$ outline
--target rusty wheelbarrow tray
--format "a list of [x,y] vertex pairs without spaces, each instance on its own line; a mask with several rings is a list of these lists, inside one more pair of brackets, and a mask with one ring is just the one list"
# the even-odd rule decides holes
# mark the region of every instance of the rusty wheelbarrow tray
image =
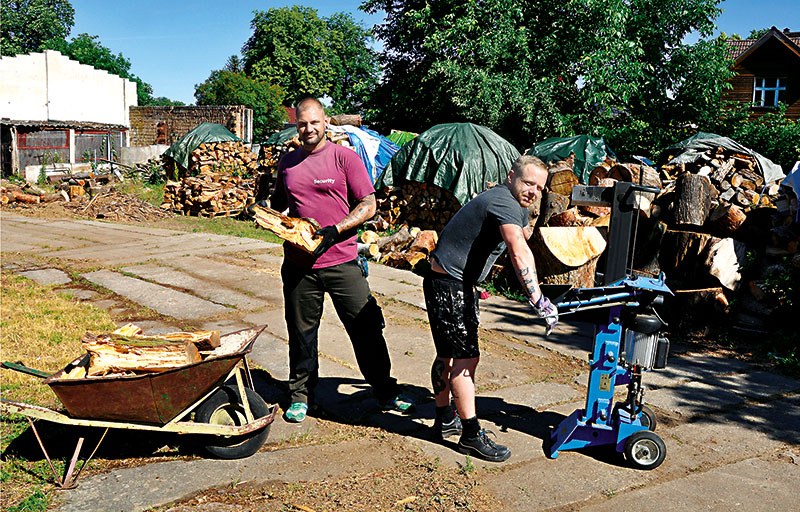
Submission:
[[[63,488],[75,488],[78,475],[95,453],[109,428],[184,434],[201,434],[213,436],[205,445],[205,450],[214,456],[230,459],[247,457],[256,452],[265,442],[278,408],[275,404],[268,406],[254,390],[246,356],[264,327],[232,332],[221,337],[221,353],[196,363],[157,373],[126,376],[67,379],[60,378],[76,366],[88,364],[88,354],[68,364],[64,369],[52,374],[9,363],[1,363],[5,367],[44,378],[67,410],[67,414],[36,405],[2,399],[0,405],[1,412],[22,414],[28,419],[54,475],[56,484]],[[74,454],[63,478],[58,476],[31,418],[69,425],[105,428],[105,432],[78,472],[73,473],[84,439],[80,438]],[[230,378],[235,378],[235,385],[224,385]],[[194,412],[194,421],[186,420]]]

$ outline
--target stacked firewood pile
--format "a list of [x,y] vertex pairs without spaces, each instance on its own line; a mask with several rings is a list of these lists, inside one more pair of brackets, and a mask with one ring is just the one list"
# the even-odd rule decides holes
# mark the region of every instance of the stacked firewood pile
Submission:
[[440,231],[460,208],[460,204],[451,192],[440,187],[412,181],[406,181],[396,186],[385,187],[376,194],[378,212],[391,226],[396,227],[404,225],[418,226],[422,229]]
[[174,211],[184,215],[192,215],[209,217],[228,216],[237,215],[253,202],[254,192],[254,181],[237,176],[206,172],[198,176],[188,176],[179,181],[168,181],[164,188],[164,199],[161,205],[162,209]]
[[188,175],[205,174],[232,174],[242,176],[252,176],[256,171],[258,167],[257,157],[243,141],[222,141],[220,142],[207,142],[201,144],[190,154]]
[[422,230],[416,227],[410,228],[404,225],[392,234],[385,236],[380,236],[376,231],[368,230],[363,231],[359,238],[358,249],[360,255],[375,260],[392,267],[411,270],[418,268],[421,263],[428,262],[428,256],[435,248],[438,241],[438,233],[433,230]]
[[[588,185],[610,187],[619,181],[639,183],[659,189],[658,194],[638,192],[634,201],[640,215],[634,220],[637,238],[633,256],[633,270],[654,276],[664,271],[676,296],[674,311],[680,316],[690,310],[702,315],[710,311],[727,311],[730,296],[740,297],[743,290],[752,290],[759,285],[743,278],[742,267],[747,259],[759,255],[787,257],[797,259],[798,233],[788,208],[775,207],[785,202],[778,183],[766,183],[753,157],[719,147],[705,152],[693,163],[663,166],[659,169],[637,164],[606,161],[591,172]],[[549,184],[540,202],[530,208],[532,225],[536,228],[530,244],[535,256],[540,279],[543,283],[569,283],[577,287],[593,286],[593,278],[599,256],[605,246],[611,209],[603,206],[574,206],[570,200],[572,189],[579,181],[572,171],[572,156],[564,161],[549,164]]]

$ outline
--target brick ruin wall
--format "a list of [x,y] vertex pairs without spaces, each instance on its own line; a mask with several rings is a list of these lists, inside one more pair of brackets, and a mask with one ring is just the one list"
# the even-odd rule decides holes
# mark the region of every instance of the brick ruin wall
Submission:
[[252,110],[240,105],[228,105],[224,106],[130,106],[130,146],[146,146],[154,144],[164,144],[171,145],[182,137],[192,129],[204,122],[218,123],[224,126],[241,139],[249,142],[252,132]]

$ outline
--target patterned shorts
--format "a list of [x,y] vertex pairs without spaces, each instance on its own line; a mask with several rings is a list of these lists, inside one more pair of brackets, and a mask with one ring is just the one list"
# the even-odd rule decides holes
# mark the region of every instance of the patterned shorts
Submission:
[[479,356],[478,336],[479,310],[478,297],[473,286],[467,284],[448,275],[430,271],[423,281],[423,287],[427,311],[437,355],[443,358],[467,359]]

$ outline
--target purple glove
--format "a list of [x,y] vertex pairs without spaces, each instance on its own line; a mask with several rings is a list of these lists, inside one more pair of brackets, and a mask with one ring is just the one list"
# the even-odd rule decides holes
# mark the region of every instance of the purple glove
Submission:
[[544,318],[547,325],[546,329],[545,336],[549,335],[553,330],[558,322],[558,310],[556,305],[552,304],[550,300],[542,294],[539,300],[534,303],[530,298],[528,302],[536,315],[541,318]]

